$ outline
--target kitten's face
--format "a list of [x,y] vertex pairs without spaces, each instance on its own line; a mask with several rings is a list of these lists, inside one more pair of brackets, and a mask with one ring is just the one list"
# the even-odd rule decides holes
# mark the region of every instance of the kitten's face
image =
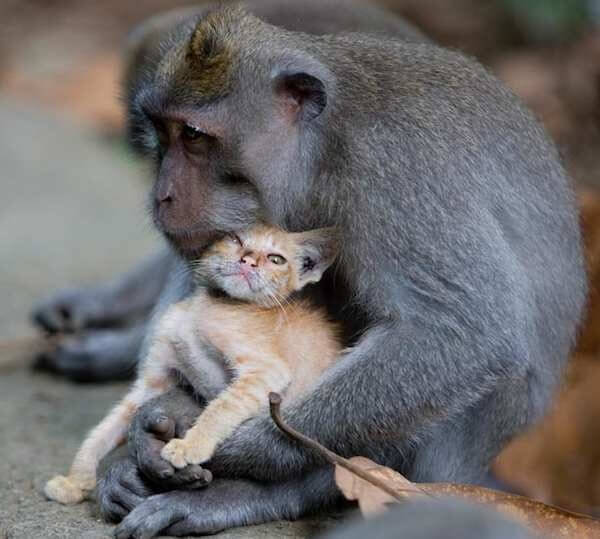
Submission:
[[[247,230],[227,236],[210,246],[197,263],[195,271],[200,278],[209,284],[221,290],[231,297],[270,307],[277,305],[308,283],[318,281],[324,271],[331,263],[335,255],[331,256],[332,249],[316,249],[314,241],[310,241],[313,236],[321,238],[322,230],[301,234],[289,233],[276,228],[263,225],[257,225]],[[325,252],[329,256],[325,260]],[[332,237],[331,230],[328,237]]]

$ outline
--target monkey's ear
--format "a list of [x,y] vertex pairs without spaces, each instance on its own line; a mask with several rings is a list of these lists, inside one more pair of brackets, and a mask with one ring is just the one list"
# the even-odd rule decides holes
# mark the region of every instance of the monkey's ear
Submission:
[[340,240],[337,229],[331,227],[312,230],[307,232],[294,234],[296,243],[299,248],[297,259],[299,263],[299,289],[310,283],[318,282],[321,278],[323,274],[333,263],[339,252],[340,244]]
[[320,115],[327,105],[328,98],[324,82],[317,76],[304,72],[298,72],[289,71],[279,73],[274,80],[274,86],[276,95],[282,105],[285,112],[293,121],[298,120],[310,121]]

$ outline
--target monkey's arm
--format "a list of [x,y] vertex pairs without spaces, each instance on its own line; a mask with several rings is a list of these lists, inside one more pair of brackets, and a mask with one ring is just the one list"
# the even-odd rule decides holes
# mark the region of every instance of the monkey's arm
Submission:
[[[462,334],[424,321],[419,325],[413,322],[383,324],[370,330],[356,347],[336,364],[313,392],[300,401],[284,409],[284,417],[289,424],[345,456],[362,455],[390,465],[398,464],[413,442],[429,427],[467,409],[493,387],[505,366],[486,360],[493,355],[483,338],[466,333]],[[283,480],[303,473],[320,464],[310,452],[290,441],[275,428],[269,417],[263,416],[246,422],[218,447],[215,456],[207,465],[216,477],[245,477],[264,481]],[[178,475],[160,456],[160,449],[152,432],[157,421],[165,415],[165,400],[160,407],[154,407],[149,403],[132,426],[130,441],[138,457],[138,463],[144,474],[178,485]],[[516,377],[520,375],[516,366],[512,374]]]

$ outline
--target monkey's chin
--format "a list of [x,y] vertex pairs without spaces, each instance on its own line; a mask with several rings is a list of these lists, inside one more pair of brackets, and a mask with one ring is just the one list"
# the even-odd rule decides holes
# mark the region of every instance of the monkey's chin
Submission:
[[187,232],[179,233],[173,233],[163,230],[163,234],[176,251],[184,258],[190,260],[198,258],[208,246],[212,243],[213,239],[208,235],[204,233]]

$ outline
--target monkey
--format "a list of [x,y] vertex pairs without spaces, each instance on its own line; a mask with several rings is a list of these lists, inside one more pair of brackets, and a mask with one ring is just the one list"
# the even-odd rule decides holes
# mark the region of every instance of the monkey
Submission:
[[[155,158],[157,178],[150,195],[155,224],[173,248],[182,269],[214,239],[262,220],[291,231],[335,225],[341,232],[341,254],[314,292],[349,330],[346,341],[353,348],[322,377],[313,391],[283,407],[287,423],[343,456],[361,455],[400,471],[414,481],[481,483],[492,460],[509,440],[543,414],[563,372],[585,301],[586,283],[574,195],[557,151],[538,121],[504,85],[473,59],[428,42],[366,33],[314,35],[274,26],[242,9],[221,8],[193,17],[166,34],[156,52],[134,70],[128,101],[131,136]],[[115,537],[203,534],[275,519],[294,519],[339,501],[331,469],[320,457],[290,441],[274,427],[267,414],[248,420],[220,445],[205,467],[216,479],[204,489],[194,489],[205,470],[191,466],[176,472],[159,454],[166,441],[182,435],[206,401],[178,389],[140,409],[129,432],[130,455],[112,464],[98,487],[98,499],[104,517],[120,521]],[[174,271],[157,310],[192,292],[185,271]]]
[[[62,340],[53,349],[45,351],[37,358],[36,366],[84,382],[126,379],[133,376],[143,340],[147,333],[149,320],[161,294],[166,288],[167,278],[177,266],[177,258],[168,246],[161,252],[153,255],[125,274],[105,284],[89,288],[73,288],[57,292],[39,302],[32,311],[31,318],[34,324],[45,332],[67,334],[71,338]],[[292,0],[248,0],[245,4],[249,10],[278,26],[314,34],[356,31],[382,34],[415,41],[429,41],[427,37],[405,20],[371,4],[355,0],[310,0],[299,3]],[[161,53],[161,42],[173,28],[180,27],[210,9],[209,4],[173,10],[150,18],[131,33],[126,46],[126,66],[124,78],[124,98],[131,101],[130,91],[136,87],[136,80],[143,72],[139,67]],[[135,142],[135,133],[129,133],[129,140]]]

